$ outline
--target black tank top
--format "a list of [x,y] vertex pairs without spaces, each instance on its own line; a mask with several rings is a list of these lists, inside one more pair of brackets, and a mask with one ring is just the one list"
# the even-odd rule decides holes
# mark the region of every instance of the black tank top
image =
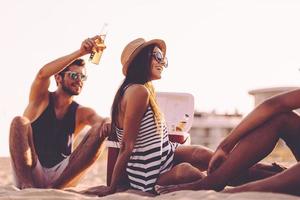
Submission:
[[76,112],[79,104],[74,101],[72,102],[63,118],[61,119],[57,119],[55,114],[53,93],[49,93],[49,103],[47,107],[44,111],[31,125],[32,125],[34,144],[38,157],[42,165],[47,168],[51,168],[63,160],[67,156],[71,154],[72,148],[72,136],[74,132],[75,128]]

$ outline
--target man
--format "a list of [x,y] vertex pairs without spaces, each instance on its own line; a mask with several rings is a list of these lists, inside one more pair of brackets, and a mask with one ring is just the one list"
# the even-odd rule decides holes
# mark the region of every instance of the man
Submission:
[[296,195],[300,196],[299,186],[300,182],[299,175],[300,177],[300,147],[299,143],[300,139],[300,115],[292,110],[300,108],[300,89],[296,89],[273,97],[266,100],[258,106],[242,120],[240,124],[231,132],[231,134],[222,141],[213,155],[210,161],[208,169],[209,175],[203,179],[192,183],[172,186],[157,186],[156,188],[159,193],[165,193],[173,191],[186,189],[197,190],[205,190],[210,189],[219,190],[225,187],[229,181],[268,155],[274,148],[279,138],[283,139],[292,152],[295,158],[298,162],[293,166],[275,175],[230,189],[225,192],[259,191],[283,193]]
[[[16,186],[22,189],[31,187],[44,188],[62,188],[76,185],[80,178],[88,168],[96,161],[103,149],[103,142],[110,131],[110,122],[109,118],[101,118],[93,109],[82,106],[73,101],[73,97],[80,94],[83,84],[87,77],[86,73],[84,60],[78,58],[82,56],[91,53],[92,49],[103,50],[106,46],[96,46],[95,39],[101,39],[98,35],[93,38],[89,38],[83,41],[80,48],[72,53],[57,59],[47,64],[40,69],[33,82],[30,91],[29,98],[29,102],[22,116],[15,117],[11,123],[9,143],[12,165],[16,181]],[[73,150],[73,139],[77,137],[80,132],[87,125],[92,126],[74,152]],[[57,85],[57,89],[53,92],[49,92],[50,79],[54,74]]]

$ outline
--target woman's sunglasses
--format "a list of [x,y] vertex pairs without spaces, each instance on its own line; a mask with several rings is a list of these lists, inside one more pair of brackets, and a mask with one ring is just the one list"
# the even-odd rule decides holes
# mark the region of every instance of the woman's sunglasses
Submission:
[[163,64],[166,69],[168,66],[168,62],[167,57],[164,57],[161,52],[157,51],[156,51],[152,53],[152,55],[158,63]]
[[66,73],[65,71],[65,74],[69,74],[68,75],[71,79],[75,81],[80,80],[85,81],[87,80],[87,76],[81,73],[71,71],[67,71]]

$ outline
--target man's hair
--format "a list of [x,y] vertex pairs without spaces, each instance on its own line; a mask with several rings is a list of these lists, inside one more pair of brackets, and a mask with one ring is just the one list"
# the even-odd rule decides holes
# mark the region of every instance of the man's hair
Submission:
[[65,68],[60,72],[58,73],[60,76],[64,76],[62,75],[67,71],[68,71],[70,66],[75,65],[81,67],[85,67],[85,61],[84,60],[80,58],[81,59],[77,59],[75,60],[71,63]]

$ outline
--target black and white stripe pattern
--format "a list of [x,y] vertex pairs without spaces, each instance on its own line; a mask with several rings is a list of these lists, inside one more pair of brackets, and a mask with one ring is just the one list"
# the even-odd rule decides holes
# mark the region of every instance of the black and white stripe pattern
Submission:
[[[169,141],[168,132],[165,123],[158,123],[159,127],[158,128],[154,118],[154,114],[150,106],[148,106],[147,110],[141,122],[138,136],[131,156],[126,169],[130,183],[132,188],[144,191],[153,191],[158,177],[161,174],[171,169],[173,165],[173,160],[175,148],[177,147],[177,144],[174,144]],[[118,141],[122,141],[123,130],[119,129],[116,130]],[[162,134],[158,134],[157,130],[161,130]]]

